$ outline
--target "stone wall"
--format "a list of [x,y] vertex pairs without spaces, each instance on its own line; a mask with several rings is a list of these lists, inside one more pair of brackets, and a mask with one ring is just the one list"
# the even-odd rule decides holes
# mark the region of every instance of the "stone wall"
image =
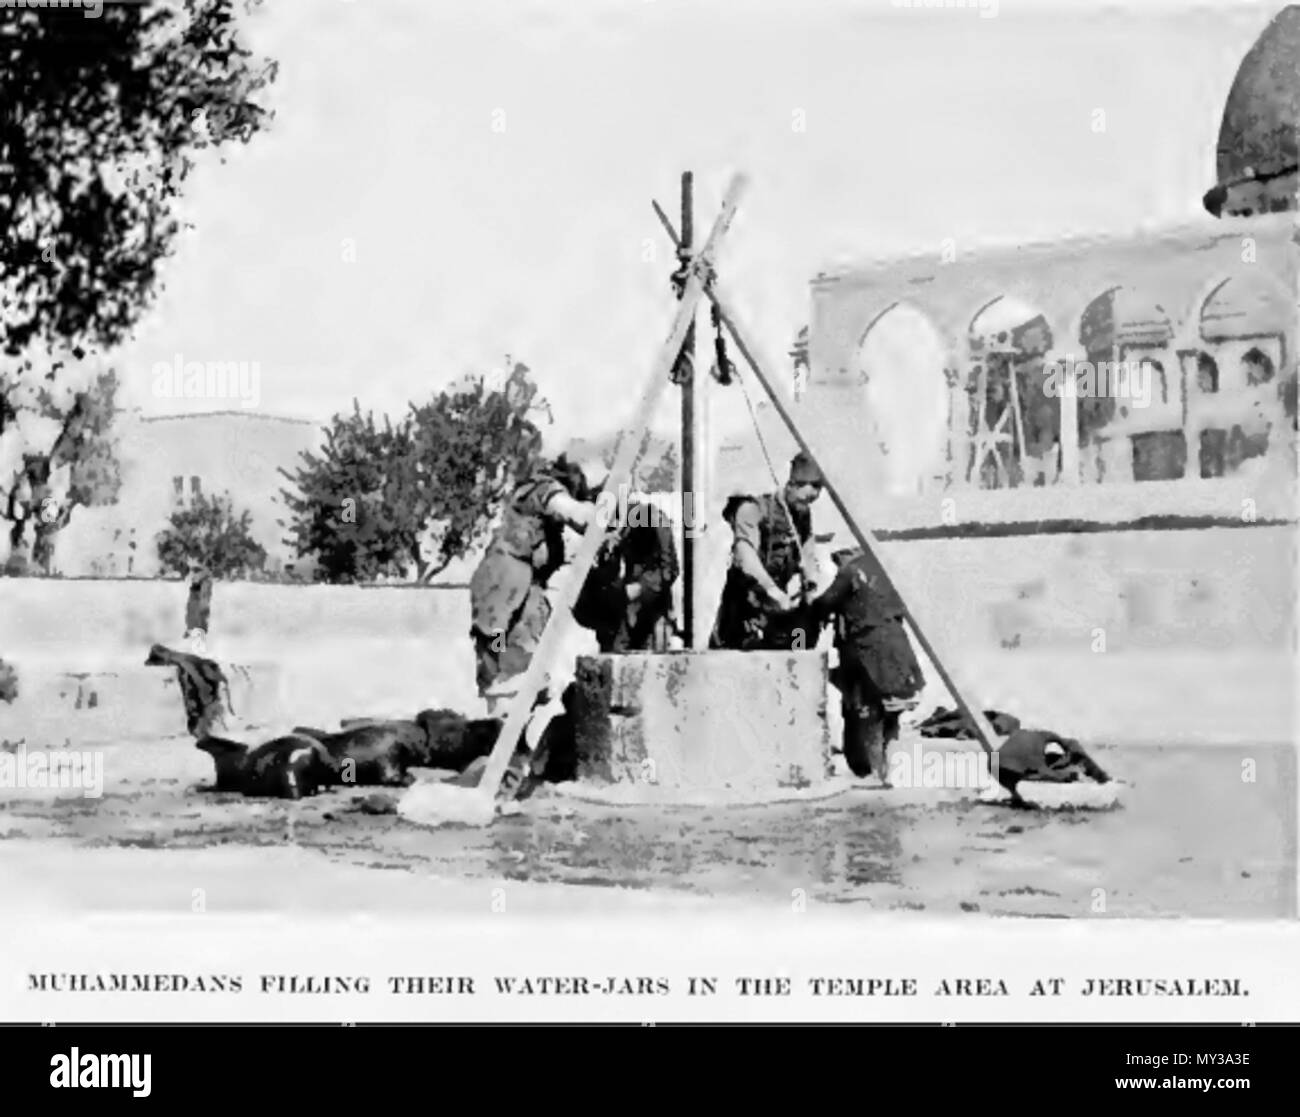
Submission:
[[[1046,399],[1035,389],[1019,401],[1029,436],[1023,449],[1022,474],[1000,485],[1107,484],[1143,478],[1152,432],[1182,440],[1190,481],[1252,463],[1253,443],[1267,438],[1269,453],[1294,454],[1297,273],[1300,263],[1290,214],[1270,214],[1113,236],[994,247],[948,243],[909,258],[875,261],[814,279],[807,379],[799,394],[798,419],[821,445],[852,453],[852,464],[881,478],[900,471],[885,458],[913,459],[920,444],[930,445],[933,405],[948,433],[896,477],[914,490],[992,483],[968,472],[977,431],[972,395],[992,371],[993,350],[1018,351],[1021,371],[1031,385],[1050,360],[1159,360],[1168,396],[1149,406],[1126,407],[1122,399],[1107,426],[1076,437],[1076,414],[1099,401]],[[891,344],[883,364],[871,360],[874,339],[901,310],[927,327]],[[1240,368],[1243,354],[1257,347],[1273,364],[1271,379],[1254,387]],[[1059,409],[1059,445],[1035,445],[1030,419]],[[1214,390],[1201,386],[1197,354],[1216,363]],[[1030,345],[1016,330],[1030,320],[1039,322],[1043,336]],[[1220,463],[1216,437],[1229,449]],[[1002,434],[1012,436],[1016,425],[1008,419]]]
[[[1294,527],[1256,525],[1205,530],[1126,531],[989,538],[893,540],[884,544],[906,580],[901,589],[939,639],[957,647],[1091,647],[1101,627],[1108,647],[1291,649],[1295,639],[1297,538]],[[259,657],[289,647],[345,641],[374,645],[428,642],[468,646],[468,588],[311,586],[218,582],[212,591],[213,642]],[[57,655],[72,663],[140,654],[154,642],[175,643],[183,635],[186,585],[178,581],[0,578],[0,654]],[[726,541],[715,532],[707,566],[710,600],[716,600],[726,559]]]

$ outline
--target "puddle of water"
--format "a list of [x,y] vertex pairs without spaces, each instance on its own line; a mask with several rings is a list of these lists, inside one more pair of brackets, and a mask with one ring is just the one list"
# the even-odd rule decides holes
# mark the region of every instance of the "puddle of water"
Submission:
[[[721,896],[750,896],[776,903],[858,903],[875,908],[1054,917],[1192,916],[1258,919],[1295,917],[1295,760],[1290,748],[1140,748],[1098,757],[1129,784],[1120,810],[1022,812],[976,802],[975,793],[936,792],[934,801],[899,801],[886,791],[854,792],[834,800],[738,808],[617,808],[549,797],[544,790],[520,814],[482,829],[425,829],[391,816],[361,814],[349,808],[359,793],[333,793],[297,804],[198,790],[209,775],[185,749],[127,745],[106,764],[106,789],[102,799],[0,800],[0,834],[7,838],[55,838],[83,845],[175,850],[245,847],[255,874],[258,847],[298,844],[340,864],[465,879],[498,879]],[[1242,781],[1244,759],[1254,761],[1254,781]]]

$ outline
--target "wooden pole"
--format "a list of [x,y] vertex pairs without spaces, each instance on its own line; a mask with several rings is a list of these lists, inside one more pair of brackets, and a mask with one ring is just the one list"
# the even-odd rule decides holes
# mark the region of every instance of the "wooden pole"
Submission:
[[[594,523],[588,527],[550,618],[513,699],[478,786],[478,794],[494,799],[564,634],[574,620],[571,612],[599,549],[614,524]],[[627,483],[640,452],[642,440],[669,378],[703,294],[700,278],[693,273],[688,278],[673,326],[657,356],[654,368],[629,432],[633,436],[622,440],[609,475],[607,491],[617,491],[619,486]],[[709,259],[729,229],[746,182],[742,175],[734,177],[701,255]]]
[[[696,604],[696,552],[691,525],[697,514],[697,505],[686,503],[694,500],[698,477],[696,436],[698,387],[703,380],[695,366],[695,321],[693,316],[683,347],[683,355],[688,359],[689,379],[681,384],[681,485],[683,512],[681,525],[682,571],[683,636],[685,647],[696,648],[695,636],[697,629]],[[689,259],[693,243],[693,172],[685,171],[681,179],[681,237],[677,246],[678,259],[684,263]],[[685,514],[687,507],[691,510],[690,518]]]
[[694,364],[695,370],[690,391],[693,401],[693,444],[694,466],[690,492],[691,508],[692,558],[691,562],[693,626],[691,647],[697,651],[707,651],[711,636],[713,607],[707,597],[708,588],[704,576],[704,562],[709,522],[709,499],[711,479],[710,404],[711,378],[707,370],[711,359],[706,359],[702,366],[697,355]]
[[1019,470],[1018,484],[1025,484],[1025,463],[1027,456],[1024,435],[1023,421],[1017,382],[1018,378],[1014,355],[1008,355],[1008,368],[1009,384],[1015,427],[1016,441],[1015,456],[1014,460]]
[[1060,474],[1059,483],[1077,487],[1080,482],[1080,465],[1077,420],[1077,397],[1072,354],[1066,353],[1058,357],[1058,366],[1062,376],[1058,384],[1058,398],[1060,410]]
[[[869,530],[861,528],[844,503],[832,481],[801,434],[775,389],[775,381],[764,372],[747,344],[727,301],[718,291],[716,281],[705,293],[718,309],[719,315],[780,416],[802,450],[817,464],[825,480],[826,491],[860,546],[875,558],[897,592],[901,584],[874,534]],[[973,724],[980,743],[993,765],[999,746],[996,734],[980,709],[968,702],[929,641],[907,602],[902,600],[906,618],[926,654],[961,710]]]

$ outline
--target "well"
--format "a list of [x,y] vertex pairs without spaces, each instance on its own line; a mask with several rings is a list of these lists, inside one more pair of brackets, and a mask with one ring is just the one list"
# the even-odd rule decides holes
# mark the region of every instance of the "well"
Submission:
[[657,654],[579,656],[575,665],[575,728],[579,789],[614,792],[613,798],[654,802],[761,800],[830,786],[834,772],[827,709],[827,656],[823,650],[787,652],[687,651]]

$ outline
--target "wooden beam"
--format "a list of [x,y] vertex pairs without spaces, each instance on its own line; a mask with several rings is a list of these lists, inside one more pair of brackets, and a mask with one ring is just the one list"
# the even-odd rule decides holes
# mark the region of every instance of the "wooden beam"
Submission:
[[1018,378],[1014,358],[1009,358],[1007,363],[1009,387],[1015,427],[1016,443],[1013,460],[1019,468],[1019,483],[1023,485],[1026,479],[1025,461],[1027,457],[1022,414],[1018,386]]
[[[696,367],[695,321],[693,317],[683,345],[683,354],[689,359],[690,379],[681,384],[681,489],[683,496],[683,511],[687,506],[685,501],[692,500],[698,478],[697,404],[704,379]],[[696,612],[697,561],[694,538],[684,514],[680,528],[682,544],[682,569],[683,635],[685,647],[696,648],[695,636],[700,619]],[[676,248],[679,261],[684,262],[689,259],[693,243],[693,173],[689,171],[683,173],[681,181],[681,220],[682,236]],[[691,504],[692,512],[698,506]]]
[[1060,360],[1062,379],[1058,386],[1058,394],[1060,429],[1060,470],[1059,483],[1077,487],[1081,481],[1078,430],[1077,395],[1072,356],[1064,355]]

